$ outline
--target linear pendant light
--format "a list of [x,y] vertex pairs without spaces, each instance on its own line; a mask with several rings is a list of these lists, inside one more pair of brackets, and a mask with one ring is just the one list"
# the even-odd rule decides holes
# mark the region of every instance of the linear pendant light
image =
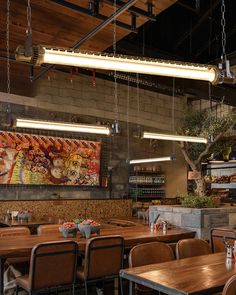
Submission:
[[58,122],[53,122],[30,119],[25,119],[17,118],[16,121],[16,127],[26,128],[41,129],[49,130],[64,131],[76,132],[87,133],[99,134],[108,135],[112,132],[111,131],[108,127],[104,126],[91,125],[79,124],[66,123]]
[[176,141],[192,142],[197,143],[205,143],[205,144],[209,141],[205,138],[199,137],[187,136],[177,135],[167,134],[155,133],[147,132],[143,132],[142,137],[142,138],[153,139],[165,140]]
[[26,50],[24,46],[18,46],[15,54],[16,60],[30,63],[34,65],[40,65],[44,63],[62,65],[81,67],[94,69],[109,70],[155,75],[166,76],[181,78],[201,80],[210,82],[214,84],[221,83],[223,78],[219,69],[215,65],[194,64],[182,62],[147,58],[146,60],[138,57],[126,56],[113,56],[103,53],[89,52],[87,53],[63,49],[58,49],[50,48],[39,45],[37,46],[33,46],[32,55],[26,54]]
[[171,156],[168,156],[164,157],[153,158],[141,159],[137,159],[131,160],[130,159],[129,164],[135,164],[146,163],[155,162],[170,161],[175,159],[175,157]]

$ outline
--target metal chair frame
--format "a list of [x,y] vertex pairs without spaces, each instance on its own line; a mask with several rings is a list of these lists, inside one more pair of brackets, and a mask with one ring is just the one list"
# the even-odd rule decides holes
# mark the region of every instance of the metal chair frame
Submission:
[[[100,240],[98,239],[106,240],[116,237],[120,237],[121,243],[121,245],[112,245],[100,246],[96,246],[91,249],[90,247],[94,241],[90,242],[89,247],[88,255],[86,257],[85,255],[86,261],[86,269],[88,269],[88,277],[89,275],[89,268],[91,256],[91,250],[105,249],[107,248],[107,249],[119,247],[122,247],[121,259],[120,264],[122,269],[123,267],[124,247],[124,239],[120,236],[115,236],[111,237],[104,237],[100,238],[98,237],[93,239]],[[95,279],[87,280],[84,281],[85,293],[87,295],[88,293],[88,284],[93,283],[99,282],[103,282],[103,286],[105,281],[113,280],[117,278],[119,279],[120,283],[120,289],[121,295],[123,295],[123,289],[122,280],[119,275],[119,272],[117,275],[109,276],[104,277]]]
[[[58,255],[62,255],[68,253],[73,253],[77,258],[78,250],[78,246],[76,242],[72,241],[68,241],[66,242],[51,242],[39,244],[34,248],[34,252],[43,247],[49,245],[57,245],[61,243],[72,244],[74,245],[74,250],[70,250],[54,252],[42,253],[37,254],[33,253],[33,259],[34,260],[29,263],[33,263],[32,276],[32,290],[28,293],[31,295],[38,293],[43,291],[56,289],[56,294],[59,288],[71,288],[71,284],[66,284],[58,286],[40,289],[34,289],[35,275],[36,270],[35,269],[36,261],[38,257],[49,256]],[[74,263],[73,267],[73,271],[74,277],[72,287],[72,294],[74,295],[76,276],[77,261],[76,257]],[[16,295],[17,295],[20,289],[18,285],[17,284],[16,291]]]

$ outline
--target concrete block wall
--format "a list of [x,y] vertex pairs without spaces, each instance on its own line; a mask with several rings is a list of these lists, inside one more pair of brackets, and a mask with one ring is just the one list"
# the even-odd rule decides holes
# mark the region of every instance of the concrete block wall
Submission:
[[[132,137],[133,133],[139,124],[144,130],[153,131],[172,132],[177,126],[183,115],[186,103],[186,97],[174,97],[174,121],[175,127],[172,126],[172,106],[173,98],[156,92],[140,89],[139,102],[137,96],[137,88],[129,87],[129,102],[128,98],[128,89],[127,85],[118,84],[117,90],[118,98],[118,114],[116,110],[114,99],[114,82],[108,81],[96,78],[96,86],[92,85],[91,77],[80,74],[74,77],[71,84],[68,74],[56,73],[49,81],[46,75],[35,82],[34,89],[35,96],[31,97],[4,93],[0,92],[0,124],[4,126],[8,125],[9,117],[6,121],[6,109],[10,110],[8,116],[12,119],[19,117],[31,117],[39,119],[81,123],[88,123],[95,124],[99,122],[111,124],[117,117],[121,124],[121,134],[113,136],[107,140],[108,144],[108,166],[112,167],[112,192],[103,189],[91,190],[82,190],[62,188],[53,188],[27,189],[20,187],[12,189],[0,189],[0,198],[21,199],[28,198],[45,199],[56,193],[60,192],[65,198],[119,198],[127,194],[128,186],[128,174],[130,168],[126,159],[164,156],[172,154],[174,149],[177,156],[177,161],[160,164],[161,169],[166,175],[167,183],[166,197],[176,196],[176,192],[186,192],[186,166],[178,146],[174,147],[171,142],[142,140]],[[130,148],[128,151],[127,126],[129,120]],[[138,113],[138,103],[140,111]]]
[[178,206],[150,206],[149,216],[150,222],[154,221],[158,214],[160,214],[160,217],[168,221],[173,225],[179,226],[196,232],[196,237],[206,239],[210,239],[210,229],[215,227],[224,226],[236,226],[236,207],[232,207],[228,206],[216,208],[205,208],[201,209],[193,208],[185,208]]

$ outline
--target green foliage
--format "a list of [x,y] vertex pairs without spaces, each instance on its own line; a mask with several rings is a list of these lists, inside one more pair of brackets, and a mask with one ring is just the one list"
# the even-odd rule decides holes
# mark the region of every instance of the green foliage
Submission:
[[206,208],[215,207],[214,197],[212,196],[197,196],[193,194],[190,193],[180,194],[180,202],[183,207],[198,208]]
[[[192,136],[196,136],[208,138],[211,136],[214,138],[222,132],[224,133],[234,124],[234,119],[233,115],[229,114],[225,116],[217,117],[211,111],[207,109],[203,110],[190,110],[188,108],[181,123],[181,127],[179,131],[180,134],[185,135]],[[196,160],[201,153],[205,150],[206,146],[205,144],[197,143],[189,143],[186,148],[187,148],[187,152],[192,160]],[[222,150],[222,144],[226,145],[225,138],[223,143],[222,141],[214,145],[214,150],[211,150],[210,153],[214,152],[216,150]]]

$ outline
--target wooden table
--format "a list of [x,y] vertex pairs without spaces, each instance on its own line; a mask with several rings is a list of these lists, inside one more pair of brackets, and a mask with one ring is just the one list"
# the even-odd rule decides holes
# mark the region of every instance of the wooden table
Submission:
[[[175,242],[180,239],[187,238],[191,238],[195,236],[195,232],[179,228],[175,228],[168,230],[165,234],[161,231],[151,232],[147,226],[138,225],[134,226],[125,228],[115,226],[107,228],[101,229],[101,236],[120,235],[124,237],[125,243],[125,248],[130,248],[139,243],[154,241],[171,242]],[[59,232],[58,235],[44,235],[40,236],[34,235],[27,236],[22,239],[22,237],[8,237],[0,240],[0,271],[1,269],[0,278],[0,295],[4,294],[3,293],[3,272],[4,262],[6,258],[11,257],[15,257],[24,255],[30,253],[34,245],[39,244],[37,243],[65,240]],[[77,242],[79,247],[79,251],[84,252],[86,244],[88,240],[84,239],[79,236],[77,238],[68,238]]]
[[222,290],[226,282],[232,275],[236,273],[235,264],[235,259],[226,259],[226,254],[222,252],[213,254],[194,257],[156,264],[126,269],[120,271],[120,277],[130,281],[130,294],[132,294],[132,283],[138,283],[145,286],[165,293],[170,295],[211,294]]

